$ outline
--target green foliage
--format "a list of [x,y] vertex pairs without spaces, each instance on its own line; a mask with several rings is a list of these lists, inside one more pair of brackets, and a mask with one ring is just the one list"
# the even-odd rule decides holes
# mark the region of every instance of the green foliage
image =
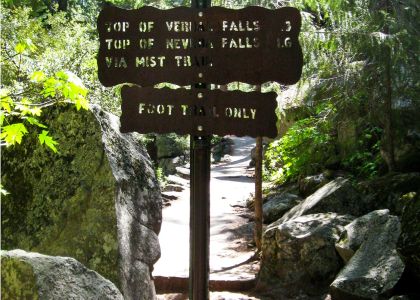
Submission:
[[180,136],[173,133],[165,134],[157,135],[156,142],[157,150],[157,154],[158,158],[168,158],[173,157],[180,156],[184,155],[189,148],[189,136]]
[[[3,59],[1,65],[3,75],[0,93],[1,107],[0,113],[1,117],[1,140],[2,146],[10,146],[21,144],[23,137],[31,131],[43,130],[39,135],[39,141],[53,151],[57,152],[56,147],[57,143],[48,135],[47,126],[38,121],[46,107],[62,105],[69,103],[74,105],[78,109],[88,109],[87,89],[77,75],[69,70],[56,70],[62,67],[61,63],[47,69],[45,64],[49,62],[45,57],[47,52],[60,46],[59,41],[50,37],[50,33],[39,19],[30,19],[30,9],[18,9],[14,10],[4,9],[1,19],[3,29],[1,45],[1,55]],[[59,17],[50,17],[46,22],[51,25],[58,22]]]
[[[417,54],[420,50],[418,36],[420,4],[415,0],[397,1],[387,1],[359,0],[352,1],[308,0],[290,1],[290,5],[300,9],[303,19],[300,40],[303,50],[305,64],[298,88],[306,90],[301,99],[295,99],[299,104],[308,106],[312,111],[312,117],[297,123],[282,139],[273,143],[268,151],[266,176],[271,179],[284,180],[311,172],[326,163],[316,153],[319,145],[323,145],[322,141],[328,140],[338,146],[338,165],[359,177],[374,177],[384,172],[385,158],[390,156],[389,150],[392,145],[389,137],[393,135],[395,148],[403,144],[408,125],[413,126],[420,107],[418,99],[420,76],[418,69],[419,62]],[[347,123],[354,128],[355,136],[348,140],[347,151],[340,149],[342,141],[338,137],[343,136],[343,124]],[[321,128],[313,130],[311,123],[319,118],[319,107],[322,111],[324,106],[330,106],[330,110],[324,112],[324,118],[330,129],[326,131]],[[316,139],[314,136],[326,134],[325,139]],[[309,143],[311,135],[315,143]]]
[[41,134],[38,135],[38,138],[41,145],[45,144],[48,147],[56,153],[58,152],[55,146],[55,145],[59,144],[57,142],[53,140],[49,135],[48,137],[48,131],[44,130],[43,130]]
[[161,167],[157,167],[155,172],[157,180],[158,180],[161,187],[162,189],[166,184],[166,177],[164,172],[162,168]]
[[267,180],[282,183],[289,180],[294,179],[300,175],[306,175],[318,172],[324,168],[330,158],[335,156],[334,142],[331,133],[331,123],[324,119],[320,118],[311,117],[296,122],[287,132],[284,137],[271,143],[265,153],[264,175]]
[[1,257],[1,298],[4,300],[14,300],[18,299],[27,300],[35,300],[39,299],[38,294],[38,288],[37,288],[35,275],[33,271],[32,266],[27,263],[13,258],[7,257]]
[[357,150],[355,151],[348,157],[343,161],[343,167],[356,175],[355,176],[363,178],[371,178],[375,177],[380,174],[380,171],[383,166],[383,161],[380,154],[380,137],[382,133],[381,129],[377,127],[368,128],[360,135],[360,139],[358,141]]

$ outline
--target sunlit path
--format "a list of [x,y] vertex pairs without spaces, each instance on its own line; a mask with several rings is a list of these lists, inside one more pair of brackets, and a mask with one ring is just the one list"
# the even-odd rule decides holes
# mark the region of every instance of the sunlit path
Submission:
[[[250,159],[251,150],[255,144],[255,140],[251,138],[239,138],[233,137],[234,143],[234,151],[228,162],[212,166],[210,194],[211,199],[210,250],[210,263],[211,279],[253,279],[255,271],[243,269],[239,266],[255,253],[247,246],[247,240],[242,236],[252,234],[252,228],[247,219],[239,216],[238,209],[245,206],[245,202],[254,189],[253,179],[248,176],[247,169]],[[188,277],[189,267],[189,190],[185,189],[178,200],[172,201],[170,206],[163,209],[163,219],[162,228],[159,238],[161,247],[162,257],[155,265],[154,276],[167,276]]]

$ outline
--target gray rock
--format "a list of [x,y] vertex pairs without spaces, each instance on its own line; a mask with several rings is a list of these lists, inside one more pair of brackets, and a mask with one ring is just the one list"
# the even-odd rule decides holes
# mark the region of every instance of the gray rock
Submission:
[[268,224],[273,222],[280,218],[280,217],[294,206],[298,204],[301,199],[300,197],[294,194],[286,193],[281,193],[279,194],[270,195],[263,205],[263,217],[264,223]]
[[302,216],[276,226],[270,225],[264,233],[263,237],[262,254],[262,262],[260,274],[260,282],[277,285],[295,287],[298,289],[307,289],[307,292],[321,292],[327,288],[341,268],[342,262],[335,249],[335,244],[345,226],[353,220],[353,217],[346,215],[340,215],[333,213],[326,213],[322,214],[314,214]]
[[175,200],[179,198],[180,194],[177,192],[162,192],[161,194],[163,199],[170,200]]
[[50,133],[59,143],[58,147],[59,154],[52,153],[45,145],[39,145],[37,131],[30,131],[19,147],[1,148],[1,183],[11,194],[1,197],[1,245],[3,249],[33,249],[47,255],[73,257],[88,268],[97,272],[119,286],[117,223],[115,209],[116,186],[114,177],[103,147],[101,129],[93,113],[87,110],[76,111],[74,107],[69,106],[63,107],[48,107],[39,120],[42,124],[48,124]]
[[404,208],[401,218],[401,223],[402,231],[398,243],[398,249],[400,254],[402,255],[407,267],[407,272],[411,278],[415,278],[420,284],[420,210],[420,189],[419,191],[406,194],[402,197],[407,203]]
[[190,170],[189,168],[181,167],[176,167],[176,171],[178,175],[184,179],[189,180],[190,178]]
[[122,134],[119,130],[120,124],[117,117],[103,111],[97,106],[93,106],[92,109],[102,129],[102,138],[111,168],[117,184],[116,201],[117,228],[119,248],[121,281],[121,286],[125,299],[155,299],[155,290],[151,273],[154,263],[160,258],[160,248],[157,235],[160,230],[162,219],[162,201],[159,184],[155,177],[151,162],[145,149],[138,142],[138,134]]
[[220,162],[226,155],[230,155],[233,151],[233,147],[234,143],[232,139],[228,138],[222,138],[218,143],[213,146],[211,150],[212,154],[212,159],[213,157],[214,162]]
[[329,180],[323,173],[311,176],[308,176],[300,180],[299,181],[299,188],[300,194],[306,197],[312,194],[318,189],[329,182]]
[[164,174],[175,174],[176,172],[176,167],[182,166],[184,163],[184,162],[180,157],[176,157],[174,158],[163,158],[158,160],[158,166],[163,169]]
[[345,229],[342,233],[339,241],[336,245],[336,249],[345,262],[348,262],[363,242],[367,240],[373,230],[377,230],[378,227],[382,227],[389,219],[389,210],[386,209],[382,210],[378,210],[374,211],[356,219],[345,227]]
[[419,191],[420,185],[420,172],[412,172],[410,173],[390,173],[384,176],[361,182],[357,185],[357,189],[364,195],[364,201],[369,208],[370,211],[381,209],[389,209],[391,214],[400,216],[407,201],[405,200],[404,195]]
[[334,212],[338,214],[349,214],[355,216],[366,214],[364,204],[359,194],[349,181],[349,180],[339,177],[325,185],[296,206],[294,207],[275,223],[277,225],[303,215],[318,213]]
[[[255,167],[256,163],[257,155],[256,151],[256,147],[253,147],[251,150],[251,159],[249,163],[249,167]],[[262,148],[262,156],[264,159],[264,156],[266,152],[268,143],[263,139]]]
[[394,296],[390,298],[388,299],[390,300],[411,300],[409,296],[405,295],[396,295],[398,296]]
[[185,188],[183,186],[176,184],[166,184],[164,188],[163,189],[164,192],[182,192]]
[[[38,299],[42,300],[69,299],[113,299],[123,300],[123,296],[113,283],[103,277],[94,271],[88,269],[75,259],[67,257],[51,256],[20,250],[14,250],[10,251],[2,251],[1,255],[2,269],[2,296],[6,299]],[[23,291],[22,288],[27,288],[31,288]]]
[[401,231],[401,227],[398,217],[389,215],[386,223],[371,230],[368,237],[352,257],[345,267],[340,272],[329,288],[333,299],[378,299],[380,295],[387,294],[396,284],[400,278],[404,270],[404,264],[396,250],[396,244]]
[[189,186],[189,180],[187,180],[178,176],[174,175],[169,175],[166,179],[169,185],[170,184],[174,184],[182,186]]

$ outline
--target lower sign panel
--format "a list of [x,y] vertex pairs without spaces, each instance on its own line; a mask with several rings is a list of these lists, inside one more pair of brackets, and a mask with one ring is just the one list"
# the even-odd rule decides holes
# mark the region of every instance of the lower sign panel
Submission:
[[145,88],[124,86],[121,91],[122,99],[121,132],[158,133],[170,133],[200,135],[216,134],[222,136],[226,135],[247,136],[255,137],[262,136],[273,138],[277,136],[276,123],[277,119],[275,111],[277,106],[276,93],[243,92],[237,91],[223,92],[219,90],[191,89],[163,89]]

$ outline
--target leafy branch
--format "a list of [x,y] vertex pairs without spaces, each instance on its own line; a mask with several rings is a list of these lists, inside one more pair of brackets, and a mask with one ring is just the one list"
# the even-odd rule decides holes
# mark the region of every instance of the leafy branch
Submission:
[[[38,139],[41,145],[45,145],[51,150],[56,153],[58,152],[56,145],[58,144],[52,137],[48,135],[47,126],[41,123],[37,117],[40,117],[44,108],[62,103],[70,103],[75,105],[77,110],[84,109],[88,109],[88,102],[86,98],[87,90],[79,78],[74,74],[68,71],[60,71],[49,77],[41,71],[34,71],[29,77],[31,86],[27,86],[26,90],[14,93],[6,89],[0,90],[0,123],[1,129],[0,138],[1,140],[0,145],[8,147],[17,144],[21,144],[23,137],[29,133],[27,126],[31,126],[42,130],[38,135]],[[33,100],[25,96],[32,96]]]

